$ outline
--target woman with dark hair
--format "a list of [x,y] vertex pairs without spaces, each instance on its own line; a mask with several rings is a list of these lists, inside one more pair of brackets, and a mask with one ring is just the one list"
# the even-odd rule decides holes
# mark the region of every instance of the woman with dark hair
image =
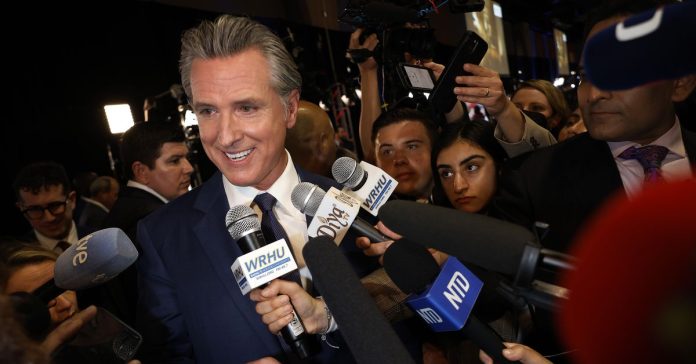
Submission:
[[449,124],[445,126],[435,144],[431,155],[434,180],[433,200],[435,204],[473,213],[485,212],[496,190],[498,172],[503,161],[507,158],[507,154],[494,136],[494,126],[484,121],[470,121]]

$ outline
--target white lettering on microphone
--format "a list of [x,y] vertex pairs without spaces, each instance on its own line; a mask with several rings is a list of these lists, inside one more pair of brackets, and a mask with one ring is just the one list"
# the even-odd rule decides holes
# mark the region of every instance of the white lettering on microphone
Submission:
[[77,253],[73,257],[72,262],[73,266],[77,266],[78,265],[86,262],[88,256],[87,247],[87,243],[89,239],[81,239],[76,245],[76,249]]
[[452,277],[447,285],[447,291],[443,292],[444,296],[456,310],[459,310],[459,304],[463,303],[464,298],[470,287],[470,283],[462,273],[456,270]]
[[441,323],[444,321],[436,311],[429,307],[428,307],[417,310],[417,312],[423,319],[426,323],[430,324],[434,324]]

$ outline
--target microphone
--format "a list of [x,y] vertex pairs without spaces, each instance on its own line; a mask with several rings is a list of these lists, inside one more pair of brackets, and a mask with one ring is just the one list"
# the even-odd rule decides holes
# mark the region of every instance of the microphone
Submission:
[[655,81],[676,79],[696,72],[696,49],[691,45],[696,44],[696,34],[693,30],[693,22],[696,17],[696,1],[685,1],[637,14],[626,19],[622,22],[599,32],[587,40],[584,52],[584,70],[590,81],[599,88],[605,90],[616,90],[627,89]]
[[384,255],[384,269],[399,289],[411,295],[406,303],[428,324],[432,331],[441,332],[457,331],[477,344],[497,362],[510,363],[502,354],[504,346],[500,337],[493,330],[471,313],[483,284],[476,276],[454,258],[450,256],[441,269],[431,255],[425,248],[402,238],[389,247]]
[[[225,219],[226,226],[230,235],[236,242],[245,255],[259,249],[266,245],[266,241],[257,215],[251,207],[244,205],[238,205],[231,208],[228,212]],[[307,333],[300,318],[293,309],[293,315],[294,319],[287,325],[280,330],[281,334],[285,341],[300,358],[305,359],[317,353],[318,349],[315,345],[312,345],[311,338]]]
[[379,218],[384,224],[395,232],[419,244],[437,249],[454,256],[463,261],[475,264],[486,269],[515,277],[515,285],[526,286],[530,284],[539,266],[551,268],[574,269],[574,259],[569,255],[541,248],[532,232],[518,225],[479,214],[470,213],[453,209],[407,201],[389,201],[379,212]]
[[84,237],[61,254],[56,261],[53,279],[34,290],[32,294],[40,299],[46,304],[66,290],[84,290],[105,283],[118,275],[135,262],[138,256],[138,251],[125,233],[120,228],[107,228],[95,232]]
[[[317,220],[317,212],[326,199],[328,204],[337,200],[333,195],[327,195],[325,191],[316,185],[308,182],[300,182],[293,190],[291,194],[291,200],[294,206],[301,212],[309,216],[314,216]],[[368,237],[372,243],[392,240],[383,235],[369,223],[360,218],[356,216],[352,222],[347,218],[342,220],[334,219],[336,223],[342,226],[348,226],[359,234]],[[327,230],[319,228],[316,235],[328,235],[334,237]],[[311,224],[308,231],[314,231]],[[321,213],[318,217],[321,217]]]
[[332,164],[332,175],[337,182],[345,187],[344,191],[355,198],[362,202],[362,207],[369,212],[376,216],[379,209],[389,198],[395,189],[398,183],[395,179],[379,168],[363,161],[359,163],[355,160],[349,157],[340,157]]
[[324,236],[309,239],[303,250],[303,255],[306,263],[312,274],[314,283],[339,326],[340,331],[357,363],[415,363],[403,346],[400,340],[361,283],[344,255],[335,244],[331,238]]

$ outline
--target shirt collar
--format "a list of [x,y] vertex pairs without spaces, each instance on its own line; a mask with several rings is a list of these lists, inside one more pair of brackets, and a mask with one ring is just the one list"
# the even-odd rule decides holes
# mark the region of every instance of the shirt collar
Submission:
[[168,203],[168,200],[158,193],[153,189],[141,183],[137,182],[133,180],[129,180],[127,183],[127,186],[135,188],[141,189],[150,193],[157,197],[165,203]]
[[76,225],[74,221],[72,221],[70,231],[68,235],[64,238],[60,239],[54,239],[46,236],[35,230],[34,231],[38,241],[40,245],[50,250],[54,250],[56,247],[59,241],[65,241],[71,244],[77,243],[79,239],[78,236]]
[[[680,157],[686,157],[686,152],[682,137],[682,133],[678,117],[675,117],[675,122],[671,128],[667,132],[648,145],[657,145],[667,147],[670,153],[674,153]],[[607,142],[615,159],[621,154],[621,153],[630,147],[641,147],[642,145],[634,142],[626,141],[621,142]]]
[[287,159],[287,163],[284,170],[277,180],[274,182],[268,190],[262,191],[252,186],[237,186],[230,183],[222,174],[223,184],[228,202],[230,207],[240,205],[249,206],[256,196],[261,193],[268,192],[279,202],[275,205],[287,210],[294,208],[292,204],[291,197],[292,190],[300,181],[299,176],[294,166],[291,156],[286,149]]

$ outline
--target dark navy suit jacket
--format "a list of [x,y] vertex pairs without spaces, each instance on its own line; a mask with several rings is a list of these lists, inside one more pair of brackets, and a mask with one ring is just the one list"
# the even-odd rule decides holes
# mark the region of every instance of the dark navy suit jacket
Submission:
[[[144,337],[142,355],[145,361],[217,363],[246,362],[282,352],[278,337],[271,334],[255,310],[255,303],[241,294],[230,268],[235,259],[243,254],[226,229],[225,216],[230,207],[224,192],[221,173],[217,172],[205,184],[162,207],[140,222],[138,229],[138,238],[143,252],[138,261],[139,285],[138,325]],[[366,257],[347,236],[342,248],[360,276],[376,268],[375,260]],[[314,183],[325,189],[336,183],[328,179],[297,170],[301,180]],[[333,350],[324,344],[321,351]],[[338,352],[348,350],[344,344]]]
[[[575,236],[583,225],[612,194],[624,193],[622,180],[612,154],[606,142],[593,139],[587,132],[566,141],[522,156],[509,161],[501,176],[498,194],[492,203],[491,215],[525,226],[532,229],[535,221],[547,222],[549,226],[547,234],[541,241],[545,248],[568,252]],[[687,157],[692,165],[696,164],[696,135],[682,128],[682,135]]]

